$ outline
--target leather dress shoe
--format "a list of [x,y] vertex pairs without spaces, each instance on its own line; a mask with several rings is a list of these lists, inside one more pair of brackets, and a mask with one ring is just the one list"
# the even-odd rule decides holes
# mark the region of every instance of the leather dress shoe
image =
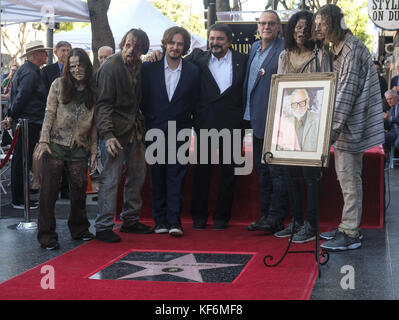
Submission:
[[251,224],[248,228],[249,231],[256,231],[254,230],[273,233],[273,234],[284,229],[284,225],[283,222],[280,222],[274,219],[267,218],[262,216],[259,220]]
[[194,220],[193,223],[193,229],[197,230],[201,230],[206,228],[206,222],[205,220],[197,219],[199,220]]
[[108,243],[118,242],[122,239],[117,234],[110,229],[107,229],[107,230],[96,232],[96,234],[95,238],[100,241]]
[[224,221],[214,221],[213,229],[216,230],[223,230],[227,228],[227,225],[228,223]]
[[120,229],[120,232],[128,233],[145,234],[149,234],[154,232],[154,228],[143,224],[139,222],[135,222],[137,223],[131,224],[122,223],[122,225]]
[[258,226],[266,223],[266,219],[268,219],[264,216],[261,216],[258,221],[253,222],[247,227],[248,231],[256,231],[258,230]]

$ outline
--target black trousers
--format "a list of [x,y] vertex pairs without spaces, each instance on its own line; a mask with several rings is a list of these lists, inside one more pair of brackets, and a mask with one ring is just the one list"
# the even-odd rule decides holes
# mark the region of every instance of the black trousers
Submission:
[[307,207],[305,217],[309,224],[314,228],[316,228],[316,220],[319,210],[322,192],[321,169],[322,168],[316,167],[285,166],[284,169],[286,182],[288,187],[288,191],[290,204],[290,209],[292,218],[295,219],[298,224],[303,224],[304,220],[303,205],[303,201],[305,193],[303,189],[303,179],[305,180],[307,201]]
[[[236,179],[234,172],[236,165],[233,161],[233,139],[231,139],[231,152],[228,156],[231,160],[231,164],[223,164],[224,151],[223,151],[225,142],[221,137],[219,140],[219,148],[218,157],[219,161],[217,165],[211,163],[211,147],[209,142],[208,145],[208,160],[207,164],[200,164],[200,148],[201,142],[200,133],[197,131],[197,151],[198,161],[196,165],[194,165],[194,178],[193,182],[191,206],[190,210],[193,220],[196,221],[196,220],[206,222],[208,218],[208,200],[210,188],[210,185],[213,173],[213,169],[219,168],[219,179],[218,193],[215,210],[213,213],[213,220],[216,222],[228,222],[230,219],[234,196],[234,191]],[[240,143],[242,149],[242,139],[244,131],[242,130]]]
[[[23,169],[23,151],[22,149],[24,141],[23,140],[23,133],[21,128],[19,135],[18,140],[14,149],[11,164],[11,180],[12,202],[15,204],[24,204],[24,192]],[[29,139],[28,164],[30,170],[32,166],[32,157],[35,145],[39,141],[40,137],[41,125],[36,124],[28,123],[28,135]],[[17,123],[18,122],[14,121],[12,126],[13,132],[15,131]]]

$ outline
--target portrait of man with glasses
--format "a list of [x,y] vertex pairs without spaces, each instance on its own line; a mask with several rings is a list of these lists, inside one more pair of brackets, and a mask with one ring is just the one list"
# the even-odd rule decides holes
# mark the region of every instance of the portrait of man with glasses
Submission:
[[317,146],[320,117],[320,113],[312,109],[310,95],[307,89],[294,89],[291,94],[286,96],[283,100],[283,104],[286,108],[282,108],[283,111],[280,118],[279,129],[277,140],[277,150],[312,152],[317,152]]

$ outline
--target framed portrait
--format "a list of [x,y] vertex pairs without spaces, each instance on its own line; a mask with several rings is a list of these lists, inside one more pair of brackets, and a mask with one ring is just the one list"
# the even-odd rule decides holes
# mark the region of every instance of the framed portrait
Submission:
[[336,73],[314,72],[316,73],[282,74],[272,76],[262,158],[263,163],[286,165],[328,167],[330,149],[330,139],[337,83]]

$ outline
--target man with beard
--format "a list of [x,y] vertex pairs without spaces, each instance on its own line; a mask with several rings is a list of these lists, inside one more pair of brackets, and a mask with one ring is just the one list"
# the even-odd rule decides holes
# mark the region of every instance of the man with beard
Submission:
[[334,147],[335,166],[336,172],[342,191],[344,202],[342,213],[341,222],[338,227],[330,232],[324,232],[319,236],[327,241],[320,246],[325,250],[340,251],[355,249],[361,247],[362,236],[360,232],[360,225],[362,214],[362,168],[364,151],[384,143],[384,132],[380,89],[378,76],[369,51],[359,38],[353,35],[345,25],[344,16],[341,9],[337,5],[330,4],[322,7],[315,15],[313,26],[315,35],[318,40],[324,40],[332,43],[333,63],[333,69],[338,75],[338,80],[335,106],[332,125],[331,142]]
[[124,202],[121,214],[122,224],[119,232],[140,233],[152,233],[154,229],[139,222],[140,211],[142,206],[141,191],[145,178],[146,170],[143,139],[144,130],[139,106],[141,98],[141,63],[140,56],[149,50],[149,39],[144,31],[137,29],[130,29],[122,39],[119,47],[121,51],[107,59],[97,72],[98,99],[95,108],[95,119],[100,138],[100,142],[105,150],[101,160],[104,167],[99,179],[99,195],[98,202],[99,212],[95,221],[96,239],[105,242],[120,242],[120,236],[113,232],[113,219],[116,212],[118,188],[121,178],[123,164],[125,166],[126,181],[124,188]]
[[277,142],[277,149],[280,150],[312,152],[317,151],[317,143],[320,114],[310,111],[310,99],[306,89],[296,89],[291,94],[291,99],[290,103],[292,116],[287,119],[282,121]]
[[[199,68],[188,61],[183,61],[182,57],[190,48],[191,36],[184,28],[175,26],[166,30],[163,36],[162,43],[164,58],[156,63],[144,63],[142,71],[142,90],[143,96],[141,107],[145,118],[146,130],[157,129],[162,130],[165,140],[159,142],[165,146],[165,159],[149,165],[150,169],[152,208],[152,212],[155,223],[155,234],[168,233],[172,236],[183,236],[183,230],[180,218],[182,208],[183,188],[184,177],[187,171],[187,164],[180,164],[178,158],[176,164],[163,161],[169,159],[171,152],[175,153],[173,157],[175,159],[179,148],[185,141],[175,141],[176,137],[169,137],[168,124],[174,122],[177,134],[183,129],[192,129],[192,118],[198,98],[199,84]],[[173,138],[173,146],[168,145],[169,140]]]
[[[196,112],[194,125],[197,135],[198,161],[201,156],[199,151],[201,143],[208,148],[208,160],[206,164],[198,163],[195,167],[191,206],[191,212],[195,229],[205,229],[208,218],[208,199],[212,174],[211,151],[210,141],[200,141],[200,129],[215,129],[219,131],[223,129],[229,130],[232,138],[232,129],[243,129],[243,85],[248,57],[240,53],[230,49],[233,38],[232,30],[225,24],[215,24],[208,29],[209,51],[203,51],[196,48],[186,59],[199,66],[201,73],[201,90],[200,101]],[[226,228],[230,219],[234,195],[234,188],[236,179],[234,173],[235,163],[222,163],[223,155],[227,142],[219,138],[218,166],[220,171],[218,193],[216,204],[213,214],[214,230],[222,230]],[[233,145],[232,140],[229,146],[231,151],[228,159],[233,159],[232,155]]]
[[[194,117],[194,127],[197,139],[197,163],[194,169],[194,176],[191,206],[190,210],[193,220],[193,229],[200,230],[206,228],[208,217],[208,200],[213,167],[211,163],[212,153],[210,139],[200,141],[200,129],[214,129],[219,130],[228,129],[232,138],[233,129],[243,129],[243,87],[248,57],[230,48],[233,40],[233,34],[229,26],[220,23],[211,26],[208,31],[209,51],[204,51],[197,48],[184,59],[193,63],[199,67],[201,76],[200,91],[200,97]],[[236,165],[232,163],[228,164],[222,163],[223,153],[227,146],[231,151],[227,158],[233,160],[232,153],[233,147],[232,140],[228,146],[221,136],[218,145],[217,163],[220,171],[218,193],[215,209],[213,214],[214,230],[222,230],[226,228],[230,219],[234,195],[235,178],[234,171]],[[206,163],[201,163],[200,149],[208,148]],[[160,53],[156,51],[151,56],[151,60],[160,60]]]

